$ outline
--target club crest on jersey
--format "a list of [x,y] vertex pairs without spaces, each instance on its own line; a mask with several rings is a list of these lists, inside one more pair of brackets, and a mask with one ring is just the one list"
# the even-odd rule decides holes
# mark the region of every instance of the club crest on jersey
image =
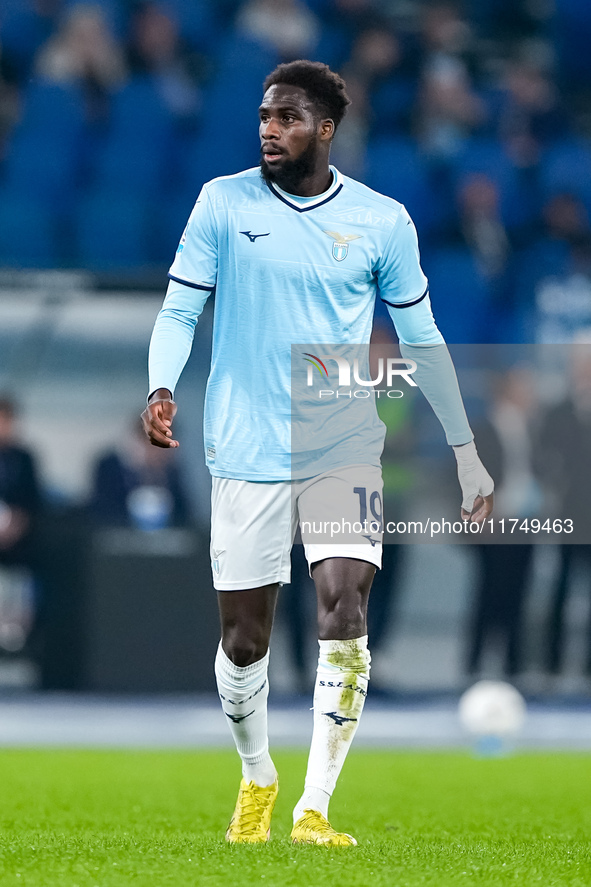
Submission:
[[339,262],[344,260],[348,253],[349,247],[349,243],[357,239],[361,239],[363,235],[349,234],[340,234],[339,232],[328,230],[322,230],[326,235],[333,238],[332,253],[334,259]]

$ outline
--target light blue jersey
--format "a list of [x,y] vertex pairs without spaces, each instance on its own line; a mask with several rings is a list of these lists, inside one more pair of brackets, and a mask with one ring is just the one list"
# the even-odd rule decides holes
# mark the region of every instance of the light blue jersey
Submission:
[[[292,461],[292,347],[298,343],[369,344],[376,293],[388,304],[402,341],[415,344],[436,344],[444,342],[431,315],[426,278],[421,269],[415,227],[403,206],[332,169],[334,179],[328,191],[313,198],[295,198],[265,183],[258,168],[211,181],[203,187],[189,220],[169,274],[171,283],[153,333],[150,351],[150,391],[163,387],[173,392],[190,350],[195,324],[209,294],[215,290],[215,311],[211,370],[207,385],[204,426],[206,462],[213,475],[255,481],[274,481],[309,476],[349,463],[379,464],[383,441],[383,428],[374,409],[342,441],[336,431],[321,452],[298,453],[296,474]],[[470,438],[463,427],[459,432],[462,442]]]

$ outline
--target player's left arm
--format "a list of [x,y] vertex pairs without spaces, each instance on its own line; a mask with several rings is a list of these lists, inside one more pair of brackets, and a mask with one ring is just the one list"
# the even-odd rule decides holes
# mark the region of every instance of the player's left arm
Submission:
[[386,261],[378,274],[380,296],[385,303],[397,331],[402,356],[416,365],[413,376],[443,426],[447,441],[452,447],[457,460],[458,476],[462,492],[461,517],[481,523],[492,513],[494,483],[479,458],[468,421],[452,360],[442,335],[436,325],[431,308],[427,280],[421,268],[416,231],[407,211],[403,210],[398,219],[385,256]]
[[417,365],[412,377],[421,389],[442,425],[446,434],[447,442],[452,446],[457,462],[458,477],[462,492],[461,516],[463,520],[485,521],[492,511],[494,483],[479,457],[465,410],[454,366],[446,344],[434,321],[427,295],[420,304],[406,308],[388,307],[397,330],[401,355]]

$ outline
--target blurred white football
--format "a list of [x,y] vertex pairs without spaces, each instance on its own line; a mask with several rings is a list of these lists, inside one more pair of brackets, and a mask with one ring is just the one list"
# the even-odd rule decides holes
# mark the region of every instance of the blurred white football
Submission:
[[508,682],[483,680],[476,683],[462,694],[459,704],[459,716],[462,726],[472,734],[483,735],[507,736],[518,733],[524,724],[526,713],[526,703],[519,691]]

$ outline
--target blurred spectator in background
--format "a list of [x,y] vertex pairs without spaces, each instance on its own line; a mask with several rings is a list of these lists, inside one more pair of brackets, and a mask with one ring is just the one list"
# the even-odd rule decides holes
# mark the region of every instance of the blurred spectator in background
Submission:
[[123,82],[126,73],[123,52],[108,30],[104,15],[99,5],[78,4],[70,8],[58,31],[41,49],[37,63],[37,73],[44,79],[59,84],[78,84],[84,89],[88,118],[92,121],[103,118],[107,115],[109,94]]
[[437,54],[428,63],[423,72],[418,100],[417,115],[417,136],[424,151],[430,159],[444,161],[451,160],[457,156],[465,146],[468,139],[485,122],[485,106],[473,87],[466,67],[460,59],[451,55]]
[[581,200],[571,193],[561,193],[550,198],[543,208],[542,215],[545,226],[541,251],[546,252],[549,248],[552,253],[558,253],[564,260],[567,256],[569,248],[578,246],[589,238],[591,232],[586,210]]
[[198,82],[205,77],[206,69],[205,59],[181,41],[177,22],[157,3],[146,2],[138,5],[132,14],[128,50],[128,66],[134,75],[152,75],[156,80],[161,97],[168,108],[179,119],[191,119],[196,117],[201,105],[201,94]]
[[[494,397],[489,414],[475,431],[478,450],[487,461],[495,481],[495,520],[530,517],[538,513],[541,496],[533,471],[531,421],[535,404],[535,390],[530,370],[524,367],[516,367],[508,371],[494,381]],[[514,677],[524,669],[523,620],[528,580],[534,546],[526,544],[491,544],[475,545],[480,569],[467,635],[466,672],[473,677],[482,669],[485,652],[491,643],[501,647],[501,669],[505,676]]]
[[549,4],[554,14],[553,30],[561,64],[561,75],[569,88],[580,92],[588,101],[591,84],[591,55],[588,50],[591,43],[591,6],[587,0],[559,0],[555,3]]
[[435,0],[435,2],[424,3],[420,7],[420,27],[423,49],[427,59],[432,61],[442,57],[457,57],[467,54],[472,48],[473,37],[469,20],[461,15],[461,4],[448,0]]
[[[551,500],[556,517],[573,521],[574,533],[561,537],[570,542],[576,540],[583,544],[563,544],[559,546],[560,556],[559,569],[552,591],[546,633],[545,665],[551,674],[559,674],[564,662],[565,646],[564,631],[565,611],[576,567],[580,565],[584,568],[585,581],[591,597],[591,545],[588,541],[591,537],[591,341],[591,330],[584,341],[572,345],[570,382],[567,396],[547,412],[541,428],[541,459],[539,471],[554,493]],[[587,679],[591,678],[591,614],[590,610],[587,633],[587,642],[584,672]]]
[[450,244],[462,244],[472,251],[481,274],[490,281],[498,283],[503,280],[507,271],[511,254],[511,247],[509,237],[500,213],[498,189],[494,181],[484,174],[475,174],[467,176],[460,186],[458,196],[458,210],[457,225],[452,227],[448,234]]
[[590,247],[574,231],[588,226],[582,215],[591,212],[590,69],[586,47],[591,21],[588,0],[563,0],[556,4],[526,0],[415,0],[399,4],[383,0],[193,0],[78,3],[73,0],[9,0],[0,12],[0,261],[12,267],[87,267],[94,270],[163,269],[191,198],[208,178],[253,164],[259,146],[246,138],[218,140],[222,116],[231,108],[235,131],[247,132],[245,90],[256,102],[264,72],[280,60],[311,55],[345,74],[354,103],[333,148],[337,167],[405,204],[416,221],[426,262],[445,304],[440,322],[447,338],[511,341],[565,341],[590,321]]
[[421,9],[421,21],[422,55],[418,104],[416,110],[416,130],[418,139],[425,153],[432,159],[446,161],[455,158],[464,147],[467,139],[483,125],[486,117],[486,106],[474,88],[468,60],[473,48],[473,39],[469,22],[461,16],[457,4],[448,2],[437,2],[423,5]]
[[368,29],[383,29],[388,21],[382,12],[379,0],[321,0],[317,7],[317,13],[321,17],[322,29],[315,55],[327,63],[334,69],[341,69],[351,55],[353,44],[362,32]]
[[469,0],[468,5],[471,20],[477,26],[479,34],[489,40],[501,42],[514,42],[517,37],[525,37],[532,38],[544,33],[548,23],[554,13],[554,4],[546,2],[531,2],[531,0]]
[[[391,27],[384,27],[365,28],[357,37],[353,45],[351,54],[343,69],[343,73],[348,79],[352,76],[359,82],[363,84],[369,99],[371,95],[387,86],[389,89],[388,98],[393,99],[392,91],[400,85],[400,70],[403,58],[403,49],[401,41]],[[372,122],[378,130],[396,129],[391,118],[399,110],[393,101],[389,108],[384,100],[383,109],[385,116],[390,115],[390,120],[376,120]],[[403,86],[409,85],[405,77]],[[405,95],[407,101],[409,96]]]
[[278,609],[286,627],[288,648],[292,659],[295,681],[295,692],[301,694],[308,693],[314,682],[313,673],[316,666],[316,649],[310,646],[310,627],[315,625],[317,605],[315,589],[304,553],[304,549],[299,534],[291,552],[291,582],[282,587],[278,600]]
[[23,87],[32,76],[38,51],[54,33],[64,6],[63,0],[22,0],[19,4],[2,11],[2,17],[0,21],[0,37],[3,48],[3,64],[8,82]]
[[347,174],[355,176],[364,176],[364,159],[369,137],[407,132],[409,128],[415,90],[414,81],[401,69],[403,64],[403,50],[401,42],[392,28],[384,24],[365,29],[358,35],[352,47],[350,56],[343,67],[342,73],[346,79],[352,103],[350,110],[335,140],[334,153],[336,165]]
[[187,526],[191,521],[184,485],[177,465],[171,453],[153,447],[147,439],[140,424],[135,421],[131,432],[119,450],[106,453],[98,461],[95,467],[90,506],[92,515],[98,524],[116,526],[133,526],[143,529],[159,529],[171,526]]
[[33,455],[20,443],[16,424],[17,408],[15,400],[7,395],[0,395],[0,654],[19,652],[24,646],[33,625],[36,604],[33,572],[38,565],[37,560],[38,527],[42,502],[36,465]]
[[6,56],[0,41],[0,164],[4,158],[6,147],[6,140],[11,130],[18,118],[19,106],[19,93],[16,84],[10,78],[8,66],[6,62]]
[[351,102],[347,116],[340,126],[335,137],[331,151],[331,162],[345,174],[355,177],[363,177],[364,173],[369,129],[369,122],[371,114],[369,104],[369,98],[364,81],[352,74],[347,76],[348,92]]
[[[376,402],[379,416],[386,426],[386,434],[382,456],[383,492],[383,523],[404,521],[407,516],[407,502],[416,481],[410,460],[416,438],[413,432],[413,401],[410,396],[397,399],[379,397]],[[396,624],[397,610],[401,588],[400,578],[405,556],[405,544],[396,542],[396,535],[385,533],[382,557],[382,568],[375,573],[368,606],[368,634],[372,647],[374,687],[392,690],[391,660],[387,653],[387,642]],[[370,353],[371,378],[377,378],[377,360],[399,355],[398,347],[392,345],[394,331],[390,323],[374,319]]]
[[516,288],[515,310],[523,312],[526,318],[525,325],[530,335],[530,340],[545,343],[571,342],[581,328],[591,326],[591,231],[585,207],[580,199],[572,194],[562,193],[551,197],[543,208],[544,229],[542,235],[522,256]]
[[9,565],[31,565],[34,560],[34,544],[41,504],[41,496],[35,461],[31,453],[19,443],[16,423],[17,411],[16,402],[9,396],[0,394],[0,564]]
[[499,137],[517,167],[526,168],[538,164],[543,148],[559,138],[563,138],[569,133],[569,121],[556,84],[541,63],[526,60],[513,62],[509,65],[504,79],[501,103],[496,122]]
[[509,234],[501,214],[499,189],[496,183],[485,173],[475,173],[466,175],[458,186],[457,199],[458,213],[441,233],[442,247],[447,251],[465,251],[471,258],[475,274],[481,279],[490,300],[489,315],[489,341],[505,341],[503,323],[510,325],[514,310],[512,302],[513,266],[513,249]]
[[317,18],[305,4],[294,0],[249,0],[239,14],[237,21],[238,30],[250,38],[271,45],[279,54],[282,61],[287,61],[312,55],[318,43],[320,30]]
[[[391,28],[382,31],[381,50],[378,56],[379,65],[374,64],[369,66],[372,76],[369,94],[371,113],[371,136],[387,133],[410,136],[417,91],[417,81],[413,63],[413,52],[404,39]],[[365,55],[375,52],[371,41],[364,41]],[[372,30],[369,34],[377,34],[377,30]]]

